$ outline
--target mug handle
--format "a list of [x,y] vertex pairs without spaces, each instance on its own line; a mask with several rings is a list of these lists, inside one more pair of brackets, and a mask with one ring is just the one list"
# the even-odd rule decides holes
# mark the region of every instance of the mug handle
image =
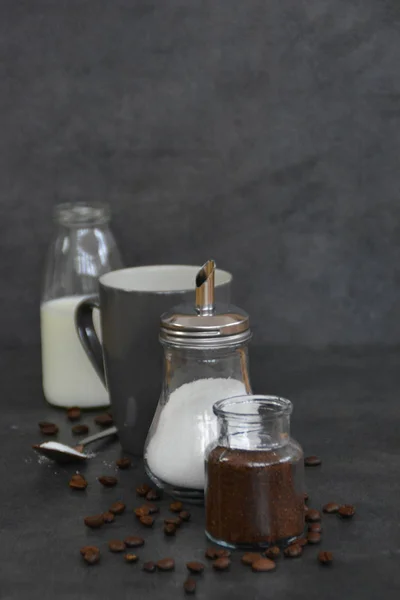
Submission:
[[105,387],[107,388],[103,358],[102,347],[95,330],[93,320],[93,309],[100,309],[100,302],[98,296],[91,296],[83,300],[76,306],[75,313],[75,326],[80,342],[97,374]]

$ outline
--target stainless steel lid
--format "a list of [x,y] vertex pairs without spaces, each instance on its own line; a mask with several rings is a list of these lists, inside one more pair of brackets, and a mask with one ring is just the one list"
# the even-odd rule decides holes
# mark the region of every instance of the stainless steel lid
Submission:
[[203,265],[196,277],[196,306],[184,305],[176,306],[170,312],[164,313],[161,317],[160,341],[187,347],[226,347],[240,344],[250,339],[251,333],[249,326],[249,316],[245,311],[233,305],[215,304],[214,297],[215,262],[211,260]]

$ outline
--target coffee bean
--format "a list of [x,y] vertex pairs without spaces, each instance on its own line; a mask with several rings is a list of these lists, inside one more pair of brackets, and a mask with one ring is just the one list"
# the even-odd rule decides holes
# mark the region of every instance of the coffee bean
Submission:
[[213,560],[217,558],[217,550],[216,548],[208,547],[205,553],[205,557],[211,560]]
[[176,526],[172,524],[167,524],[165,525],[164,526],[164,531],[165,535],[170,536],[174,536],[176,533]]
[[313,545],[315,544],[319,544],[321,541],[321,534],[317,532],[309,532],[307,536],[307,539],[308,543]]
[[244,565],[249,566],[251,566],[254,561],[258,560],[262,556],[258,553],[248,552],[241,557],[241,561]]
[[85,490],[88,484],[88,483],[84,477],[80,474],[74,474],[71,478],[69,482],[69,486],[71,489],[78,490]]
[[228,569],[229,569],[231,562],[229,558],[227,557],[220,557],[213,561],[212,565],[215,570],[220,571],[224,571]]
[[146,484],[141,484],[136,488],[136,492],[138,496],[143,497],[145,497],[150,490],[152,488]]
[[184,582],[183,587],[186,594],[194,594],[196,590],[196,582],[193,578],[189,578]]
[[160,510],[158,506],[154,504],[148,503],[143,506],[146,506],[148,508],[149,512],[150,515],[154,514],[159,513],[159,509]]
[[113,487],[118,483],[118,479],[116,477],[110,476],[102,476],[98,478],[98,481],[105,487]]
[[126,507],[126,505],[122,502],[118,501],[116,502],[115,502],[110,506],[109,511],[115,515],[119,515],[123,513],[125,511]]
[[181,519],[178,516],[177,518],[165,519],[164,521],[164,525],[174,525],[177,529],[182,523]]
[[356,511],[354,506],[352,505],[343,505],[339,507],[338,513],[341,518],[348,519],[353,517]]
[[115,517],[113,513],[111,512],[107,512],[103,514],[103,521],[105,524],[109,524],[113,522],[115,519]]
[[340,505],[336,503],[332,502],[324,505],[322,510],[324,511],[322,512],[329,514],[338,512]]
[[304,537],[300,537],[302,538],[298,538],[295,543],[301,546],[302,547],[306,546],[308,543],[308,539]]
[[149,562],[144,563],[142,568],[143,570],[144,571],[150,573],[154,573],[156,569],[156,566],[154,562],[150,561],[147,561]]
[[108,427],[112,425],[113,425],[113,418],[111,414],[109,413],[103,413],[95,417],[94,422],[98,425],[104,427]]
[[137,562],[139,557],[137,555],[130,553],[128,553],[124,555],[124,558],[127,563],[133,563]]
[[172,512],[178,513],[182,512],[183,506],[182,502],[178,501],[174,501],[176,502],[172,502],[169,507]]
[[55,435],[58,433],[59,429],[57,425],[53,423],[47,422],[41,421],[43,422],[39,422],[39,427],[42,434],[50,436]]
[[108,543],[109,550],[114,553],[122,552],[125,551],[125,543],[121,540],[110,540]]
[[160,495],[158,491],[154,489],[150,489],[150,490],[146,495],[146,500],[150,501],[151,502],[156,501],[160,499]]
[[322,461],[321,460],[318,456],[307,456],[309,457],[305,457],[304,462],[305,466],[311,467],[313,466],[317,466],[321,465]]
[[156,565],[158,570],[163,571],[170,571],[174,569],[175,567],[175,563],[174,559],[170,558],[165,558],[158,561],[157,561]]
[[150,513],[150,509],[145,505],[141,506],[141,507],[134,509],[135,515],[139,518],[143,517],[144,516],[148,516]]
[[228,558],[231,556],[231,552],[229,550],[225,549],[216,549],[215,554],[217,558]]
[[125,546],[129,548],[134,548],[143,546],[145,542],[143,538],[135,536],[130,536],[124,539]]
[[280,557],[281,551],[280,553],[280,548],[277,546],[272,546],[265,551],[265,556],[270,559],[275,560]]
[[83,424],[79,424],[72,427],[71,430],[74,435],[83,435],[88,433],[89,432],[89,428],[87,425]]
[[190,520],[191,516],[190,512],[186,510],[179,512],[179,517],[181,520],[186,522]]
[[199,574],[203,572],[205,567],[206,566],[202,563],[197,561],[193,561],[186,563],[186,566],[189,571],[194,574]]
[[307,513],[305,515],[305,520],[308,522],[318,522],[321,520],[321,516],[318,510],[314,509],[308,509]]
[[84,518],[84,522],[87,527],[92,528],[97,528],[101,527],[104,523],[103,514],[98,514],[100,515],[89,516]]
[[307,502],[309,500],[309,496],[308,493],[304,493],[303,495],[304,499],[304,502]]
[[321,533],[322,531],[322,526],[320,522],[315,522],[317,523],[310,523],[308,526],[308,531],[310,532]]
[[131,465],[131,460],[128,458],[124,457],[119,459],[116,461],[116,466],[120,469],[125,470],[123,469],[128,469]]
[[261,557],[252,563],[252,571],[255,572],[266,572],[273,571],[276,567],[276,565],[274,561],[267,558],[263,558]]
[[154,523],[154,518],[150,516],[141,516],[139,520],[141,524],[142,524],[147,527],[152,527]]
[[301,556],[303,551],[301,546],[297,544],[290,544],[284,551],[284,556],[288,558],[296,558]]
[[67,418],[71,421],[75,421],[79,419],[81,415],[81,411],[79,407],[72,407],[67,409]]
[[332,564],[333,560],[333,556],[332,552],[328,551],[320,551],[318,555],[318,560],[320,564],[328,566]]
[[87,546],[81,549],[81,554],[86,563],[90,565],[93,565],[99,562],[100,558],[100,551],[97,547],[93,546]]

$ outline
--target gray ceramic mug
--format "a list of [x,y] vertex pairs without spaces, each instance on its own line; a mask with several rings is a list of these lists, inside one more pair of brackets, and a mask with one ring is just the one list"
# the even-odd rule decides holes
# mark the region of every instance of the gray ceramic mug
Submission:
[[[159,398],[162,382],[162,349],[158,340],[160,315],[175,305],[184,302],[195,303],[195,277],[200,267],[179,265],[155,265],[129,268],[111,272],[99,277],[99,297],[90,297],[82,301],[76,308],[75,319],[78,336],[96,372],[108,390],[114,419],[123,449],[135,455],[142,455],[145,441]],[[217,268],[215,293],[217,302],[229,303],[232,275]],[[100,308],[101,343],[93,326],[93,311]]]

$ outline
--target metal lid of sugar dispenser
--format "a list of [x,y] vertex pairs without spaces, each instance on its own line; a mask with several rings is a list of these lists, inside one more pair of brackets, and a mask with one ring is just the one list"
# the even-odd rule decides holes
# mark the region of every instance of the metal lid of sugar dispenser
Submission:
[[233,305],[215,303],[214,297],[215,287],[215,275],[216,263],[212,260],[208,260],[197,274],[195,283],[196,287],[196,302],[195,306],[187,304],[176,306],[170,312],[164,313],[161,317],[160,341],[188,348],[227,347],[241,344],[251,338],[251,333],[248,314],[240,308]]

